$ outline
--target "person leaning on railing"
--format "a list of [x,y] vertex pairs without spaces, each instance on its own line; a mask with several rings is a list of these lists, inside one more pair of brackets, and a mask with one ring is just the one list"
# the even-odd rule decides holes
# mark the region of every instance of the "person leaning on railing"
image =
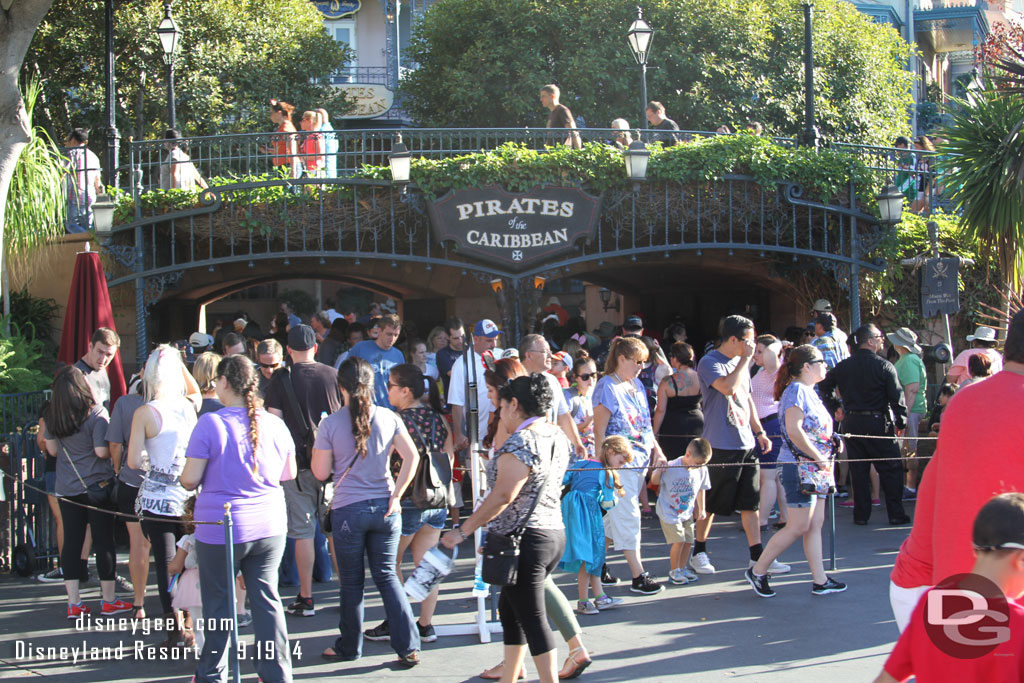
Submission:
[[167,155],[160,163],[159,169],[160,179],[160,190],[174,189],[193,190],[197,188],[206,189],[208,186],[187,154],[180,148],[181,132],[175,129],[167,129],[164,134],[165,141],[164,146],[167,151]]

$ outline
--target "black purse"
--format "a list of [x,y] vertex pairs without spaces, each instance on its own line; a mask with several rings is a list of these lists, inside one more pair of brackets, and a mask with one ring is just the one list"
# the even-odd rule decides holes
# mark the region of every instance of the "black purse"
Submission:
[[61,443],[61,448],[79,481],[86,490],[85,493],[91,505],[101,508],[109,508],[115,506],[115,493],[117,485],[117,476],[94,483],[90,485],[86,485],[65,447]]
[[[507,535],[488,530],[482,550],[481,578],[486,583],[496,586],[507,586],[514,585],[517,581],[521,539],[526,526],[546,488],[548,478],[546,475],[526,515],[513,531]],[[552,449],[552,461],[554,453]]]
[[411,489],[411,499],[414,505],[420,510],[446,509],[449,505],[448,491],[451,480],[451,463],[447,454],[442,451],[435,451],[414,422],[410,421],[409,424],[418,436],[426,451],[421,456],[418,468],[414,476]]

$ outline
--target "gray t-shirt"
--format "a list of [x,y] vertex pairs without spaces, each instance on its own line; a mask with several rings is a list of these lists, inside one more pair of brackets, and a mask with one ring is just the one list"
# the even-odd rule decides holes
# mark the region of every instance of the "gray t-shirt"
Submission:
[[119,480],[126,485],[137,488],[141,486],[144,474],[142,470],[130,468],[127,464],[127,454],[133,417],[136,409],[144,404],[144,398],[138,394],[132,393],[120,397],[115,403],[106,433],[106,438],[109,443],[122,445],[124,449],[122,456],[122,463],[118,475]]
[[81,359],[74,363],[74,367],[80,370],[85,376],[85,378],[91,389],[95,403],[102,406],[108,411],[110,410],[110,404],[111,392],[110,381],[106,369],[98,370],[93,369]]
[[557,424],[558,417],[569,412],[568,404],[565,398],[564,391],[560,385],[557,378],[550,373],[544,372],[542,376],[547,380],[553,395],[552,405],[548,411],[547,416],[550,421]]
[[530,468],[527,480],[514,501],[487,525],[489,530],[502,534],[509,534],[523,521],[542,485],[546,483],[541,497],[526,524],[526,528],[545,529],[564,529],[561,511],[561,483],[568,465],[571,445],[562,430],[551,424],[543,424],[534,428],[520,430],[510,436],[486,466],[488,487],[492,489],[497,480],[499,456],[507,453],[513,455]]
[[[94,449],[98,447],[107,448],[106,435],[109,418],[106,410],[101,406],[94,406],[90,413],[77,432],[69,437],[58,438],[51,434],[48,425],[44,433],[45,438],[51,440],[56,439],[58,443],[55,489],[56,495],[66,497],[84,494],[87,486],[114,477],[113,469],[109,458],[101,459],[96,456]],[[74,464],[74,468],[69,462],[69,458]]]
[[[371,428],[365,457],[356,456],[350,409],[346,406],[320,421],[314,447],[319,450],[330,450],[333,454],[333,480],[335,488],[331,508],[336,509],[362,501],[389,497],[394,489],[394,482],[389,474],[388,457],[394,438],[401,433],[407,434],[406,428],[400,417],[390,409],[377,406],[371,409]],[[351,470],[342,482],[338,482],[351,464]]]
[[739,362],[739,357],[730,359],[717,350],[713,350],[700,359],[697,367],[702,397],[704,417],[703,437],[709,441],[713,449],[736,450],[749,450],[755,448],[755,440],[751,429],[750,402],[750,379],[748,375],[741,378],[733,395],[727,397],[712,386],[717,379],[727,377],[735,369]]

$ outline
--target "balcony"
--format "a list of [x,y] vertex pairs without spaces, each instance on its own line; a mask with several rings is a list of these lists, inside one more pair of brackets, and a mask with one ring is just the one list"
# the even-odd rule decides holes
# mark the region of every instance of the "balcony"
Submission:
[[930,46],[933,52],[938,54],[959,51],[973,50],[977,44],[983,41],[991,30],[986,13],[989,4],[983,0],[920,0],[919,6],[914,12],[914,25],[917,42]]

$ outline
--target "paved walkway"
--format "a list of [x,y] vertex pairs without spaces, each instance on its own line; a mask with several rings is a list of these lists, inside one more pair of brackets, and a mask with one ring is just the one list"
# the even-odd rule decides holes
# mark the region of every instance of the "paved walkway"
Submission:
[[[889,527],[877,508],[869,527],[853,526],[849,510],[838,510],[838,577],[851,586],[846,593],[820,597],[811,595],[806,561],[799,546],[791,547],[781,558],[794,566],[793,572],[772,582],[778,596],[769,600],[758,598],[741,577],[748,558],[739,519],[715,524],[709,546],[718,573],[686,586],[670,586],[658,597],[633,596],[625,585],[608,591],[627,599],[623,607],[580,618],[586,644],[595,659],[581,681],[705,681],[730,680],[774,683],[816,681],[835,683],[871,680],[877,673],[898,634],[888,604],[888,575],[897,551],[910,527]],[[191,662],[139,660],[131,656],[137,640],[150,645],[163,639],[157,634],[78,632],[64,619],[65,599],[61,584],[43,584],[18,577],[0,578],[0,676],[82,683],[97,681],[188,681],[192,671]],[[318,654],[332,643],[337,629],[337,593],[332,584],[316,584],[317,616],[309,618],[288,617],[295,658],[295,681],[319,681],[346,675],[369,681],[467,681],[502,658],[500,638],[488,645],[471,636],[445,637],[424,646],[421,666],[409,671],[389,663],[396,657],[386,643],[366,642],[361,661],[340,665],[323,661]],[[474,601],[470,597],[472,561],[464,558],[443,588],[435,625],[469,622]],[[90,648],[125,646],[125,659],[73,662],[71,650],[62,659],[18,660],[20,648],[82,647],[83,643]],[[643,538],[648,570],[662,578],[668,573],[667,550],[656,521],[646,521]],[[373,626],[383,618],[382,605],[369,577],[367,581],[366,626]],[[557,581],[575,605],[575,578],[559,573]],[[620,555],[612,555],[612,573],[626,577],[626,565]],[[93,582],[82,591],[89,604],[99,602],[98,587]],[[254,668],[243,662],[243,679],[255,682]],[[243,639],[252,643],[252,629],[242,630]],[[283,588],[284,598],[290,598],[297,589]],[[559,663],[568,649],[559,642]],[[151,595],[148,602],[155,614],[157,600]]]

